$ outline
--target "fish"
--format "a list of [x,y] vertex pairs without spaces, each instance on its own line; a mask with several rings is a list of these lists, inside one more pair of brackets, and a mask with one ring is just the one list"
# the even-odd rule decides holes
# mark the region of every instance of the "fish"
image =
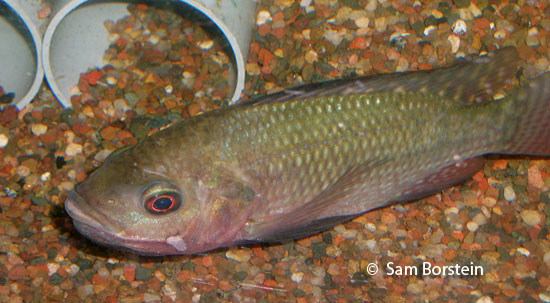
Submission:
[[497,154],[550,156],[550,73],[544,73],[522,86],[512,84],[518,72],[518,54],[514,48],[504,48],[499,51],[448,67],[426,71],[414,71],[336,80],[306,85],[242,102],[181,121],[143,139],[133,146],[114,152],[82,182],[69,192],[64,206],[77,231],[98,244],[143,255],[176,255],[195,254],[251,243],[279,243],[312,235],[369,211],[399,202],[414,201],[465,181],[482,168],[484,154]]

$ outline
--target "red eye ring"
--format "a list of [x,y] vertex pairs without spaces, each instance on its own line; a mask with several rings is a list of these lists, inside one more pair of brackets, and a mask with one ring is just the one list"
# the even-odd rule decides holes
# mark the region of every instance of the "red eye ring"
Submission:
[[164,194],[156,195],[152,197],[145,203],[145,207],[150,213],[155,214],[165,214],[173,211],[179,208],[180,202],[179,196],[171,193],[172,194]]

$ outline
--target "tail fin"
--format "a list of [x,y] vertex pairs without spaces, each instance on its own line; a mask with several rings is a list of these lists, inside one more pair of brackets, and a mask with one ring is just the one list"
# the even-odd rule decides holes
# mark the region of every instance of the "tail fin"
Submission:
[[502,153],[511,154],[522,154],[531,155],[550,156],[550,73],[545,73],[517,91],[515,95],[516,100],[514,105],[516,112],[514,115],[517,120],[516,129],[514,133],[506,144]]

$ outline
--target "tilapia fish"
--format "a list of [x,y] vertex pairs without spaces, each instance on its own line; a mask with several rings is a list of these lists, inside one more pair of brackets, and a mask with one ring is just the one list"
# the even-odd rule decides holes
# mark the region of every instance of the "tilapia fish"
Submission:
[[439,70],[389,74],[353,79],[338,80],[298,87],[200,115],[173,125],[148,137],[131,147],[114,153],[69,194],[65,207],[78,231],[98,243],[147,255],[191,254],[251,242],[278,242],[307,236],[370,210],[397,202],[418,199],[465,180],[481,168],[482,156],[488,153],[550,155],[550,73],[546,73],[497,100],[493,96],[507,85],[517,72],[518,58],[515,49],[506,48],[493,55]]

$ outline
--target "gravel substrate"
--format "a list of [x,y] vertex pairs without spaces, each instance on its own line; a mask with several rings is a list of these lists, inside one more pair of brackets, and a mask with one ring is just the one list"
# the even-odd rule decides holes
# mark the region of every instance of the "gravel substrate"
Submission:
[[[0,182],[4,188],[0,195],[0,301],[5,302],[481,302],[550,302],[550,160],[542,158],[488,156],[484,169],[464,184],[419,201],[376,210],[317,235],[281,245],[237,247],[196,256],[146,258],[97,246],[77,233],[62,206],[68,192],[117,148],[129,145],[171,123],[227,104],[232,89],[226,85],[228,58],[205,32],[174,16],[139,5],[131,8],[134,17],[105,24],[115,43],[106,52],[107,67],[82,72],[78,88],[81,94],[72,98],[73,108],[63,110],[46,85],[31,104],[21,111],[10,105],[0,111]],[[265,94],[304,83],[344,77],[398,71],[430,69],[451,64],[461,57],[469,58],[507,46],[516,46],[522,61],[517,74],[520,83],[550,69],[550,5],[545,1],[456,0],[452,1],[346,0],[264,0],[259,4],[255,32],[246,68],[248,74],[245,95]]]
[[14,99],[15,98],[15,94],[12,92],[5,92],[2,86],[0,84],[0,105],[10,104]]

